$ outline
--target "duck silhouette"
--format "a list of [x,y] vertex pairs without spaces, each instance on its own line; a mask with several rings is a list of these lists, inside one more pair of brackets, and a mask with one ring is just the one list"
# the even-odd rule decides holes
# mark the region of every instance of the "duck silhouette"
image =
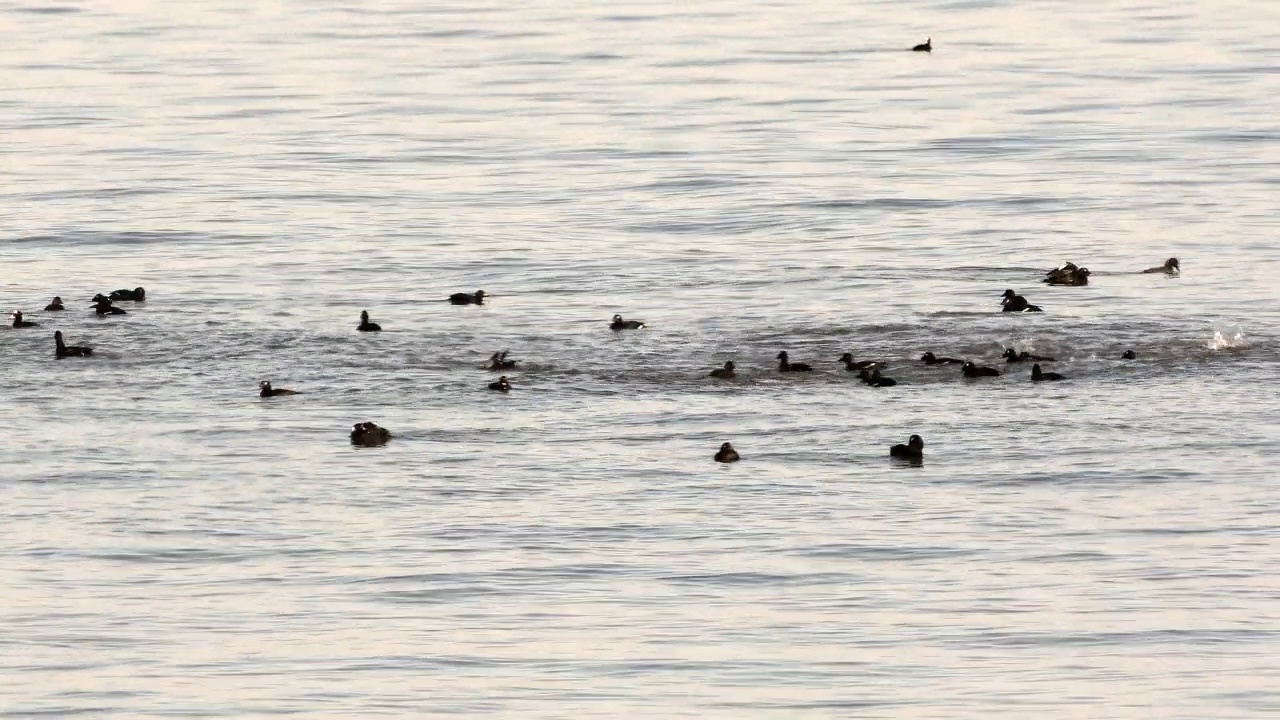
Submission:
[[52,299],[51,303],[43,309],[47,312],[53,312],[65,310],[61,296],[56,296]]
[[67,357],[88,357],[92,355],[92,348],[87,346],[70,346],[66,345],[61,331],[54,332],[55,346],[55,359],[61,359]]
[[789,362],[789,354],[785,351],[781,351],[776,357],[779,361],[779,372],[808,372],[812,371],[812,367],[804,363],[793,363]]
[[509,393],[511,386],[506,376],[502,376],[496,381],[488,384],[488,389],[504,393]]
[[119,301],[126,301],[145,302],[145,291],[143,287],[138,287],[132,290],[124,289],[114,291],[109,294],[109,299]]
[[267,397],[295,395],[302,394],[298,391],[282,388],[273,388],[272,383],[267,380],[259,382],[260,393],[260,397],[266,398]]
[[718,379],[733,379],[736,375],[735,371],[736,367],[733,361],[727,361],[722,368],[714,369],[710,372],[709,376]]
[[483,368],[492,371],[510,370],[516,368],[518,361],[507,359],[508,351],[495,352]]
[[846,352],[837,360],[845,365],[847,371],[852,372],[861,371],[871,366],[884,364],[877,361],[871,360],[855,361],[851,353]]
[[23,319],[23,312],[16,310],[12,312],[12,327],[17,329],[39,327],[38,323],[31,321],[27,321]]
[[449,302],[454,305],[483,305],[486,294],[484,290],[478,290],[473,293],[455,293],[449,296]]
[[739,461],[740,457],[736,450],[732,446],[730,442],[726,442],[721,445],[719,450],[714,457],[716,462],[725,463],[731,463]]
[[360,324],[357,326],[357,330],[363,332],[380,332],[382,329],[379,324],[371,322],[367,311],[362,311]]
[[948,357],[936,357],[932,351],[926,352],[921,356],[921,361],[927,365],[950,364],[963,364],[965,360]]
[[890,456],[894,458],[913,461],[918,461],[922,460],[924,443],[922,438],[918,435],[913,434],[906,444],[896,444],[890,447]]
[[393,437],[390,432],[372,422],[362,422],[354,425],[350,435],[350,440],[353,445],[368,447],[374,447],[384,445]]
[[1056,360],[1050,357],[1034,355],[1026,351],[1018,352],[1012,348],[1007,348],[1002,356],[1009,363],[1032,361],[1052,362]]
[[926,39],[926,43],[917,44],[912,47],[912,51],[917,52],[931,52],[932,48],[931,41],[931,37]]
[[1032,366],[1031,380],[1035,382],[1046,381],[1056,381],[1065,379],[1065,377],[1059,373],[1049,372],[1043,372],[1039,364],[1036,364]]
[[1146,269],[1141,272],[1145,274],[1161,273],[1169,275],[1175,275],[1180,273],[1180,268],[1178,258],[1169,258],[1163,265]]
[[999,376],[1000,374],[998,370],[989,367],[977,366],[971,361],[966,361],[962,367],[963,376],[972,378],[976,377]]
[[620,314],[615,314],[612,319],[610,326],[610,330],[618,331],[628,329],[640,329],[645,327],[645,323],[641,321],[629,320],[624,320]]
[[1004,312],[1042,312],[1042,308],[1038,306],[1030,304],[1025,298],[1017,294],[1011,289],[1007,289],[1002,295],[1002,304]]

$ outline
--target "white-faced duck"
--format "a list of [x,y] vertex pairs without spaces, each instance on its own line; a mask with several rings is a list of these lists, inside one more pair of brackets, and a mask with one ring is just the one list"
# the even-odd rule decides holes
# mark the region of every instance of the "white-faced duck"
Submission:
[[393,437],[390,432],[372,422],[362,422],[354,425],[349,439],[353,445],[368,447],[374,447],[384,445]]
[[518,360],[507,360],[508,351],[503,351],[499,353],[495,352],[483,368],[492,371],[511,370],[517,366]]
[[1122,355],[1122,359],[1127,360],[1132,360],[1137,359],[1137,355],[1134,351],[1130,349],[1125,351]]
[[1052,362],[1056,360],[1050,357],[1034,355],[1026,351],[1018,352],[1012,348],[1007,348],[1002,356],[1009,363],[1025,362],[1030,361]]
[[851,353],[845,353],[837,360],[844,364],[847,371],[853,372],[860,371],[875,365],[884,364],[877,361],[871,360],[855,361]]
[[618,331],[628,329],[640,329],[645,327],[645,323],[641,321],[629,320],[624,320],[620,314],[615,314],[612,319],[610,326],[610,330]]
[[38,323],[30,321],[23,320],[23,313],[20,311],[14,310],[11,315],[12,319],[12,327],[20,329],[23,328],[27,328],[38,327]]
[[55,346],[55,359],[61,359],[67,357],[87,357],[92,355],[92,348],[87,346],[70,346],[66,345],[61,331],[54,332]]
[[808,364],[802,363],[790,363],[787,351],[781,351],[776,357],[779,361],[779,372],[808,372],[812,371],[812,367]]
[[488,389],[504,393],[509,393],[511,386],[506,376],[502,376],[497,381],[488,384]]
[[866,384],[875,387],[891,387],[897,384],[896,380],[882,376],[878,367],[873,366],[864,369],[861,373],[861,380]]
[[911,435],[907,444],[896,444],[891,447],[889,453],[891,457],[905,460],[916,461],[922,460],[924,443],[922,439],[919,435]]
[[1088,284],[1088,279],[1091,273],[1088,268],[1080,268],[1068,261],[1062,266],[1048,272],[1043,282],[1053,285],[1072,286],[1084,286]]
[[260,391],[260,397],[266,398],[270,397],[302,394],[298,391],[282,388],[273,388],[270,381],[264,380],[259,383]]
[[722,368],[715,369],[710,372],[709,376],[718,379],[731,379],[735,377],[735,364],[731,361],[727,361]]
[[53,312],[65,310],[61,297],[56,296],[52,299],[51,303],[43,309],[47,312]]
[[109,296],[111,300],[122,301],[128,301],[145,302],[145,291],[143,287],[138,287],[132,290],[124,289],[111,292]]
[[483,290],[478,290],[474,293],[455,293],[449,296],[449,302],[454,305],[483,305],[486,294]]
[[998,376],[1000,375],[999,371],[993,368],[982,366],[977,366],[971,361],[966,361],[962,366],[962,371],[965,377],[975,377]]
[[1150,268],[1142,271],[1143,274],[1163,273],[1169,275],[1175,275],[1180,273],[1180,268],[1178,258],[1170,258],[1161,266]]
[[716,462],[725,463],[732,463],[740,460],[739,455],[729,442],[726,442],[721,445],[719,450],[714,457]]
[[931,352],[926,352],[921,357],[921,361],[927,365],[950,364],[963,364],[964,360],[955,358],[945,357],[938,358]]
[[1031,380],[1036,382],[1043,381],[1055,381],[1065,379],[1064,376],[1058,373],[1050,372],[1049,373],[1043,372],[1039,364],[1036,364],[1032,366]]
[[94,308],[96,315],[100,316],[113,315],[123,315],[128,313],[124,310],[113,306],[112,301],[108,298],[99,294],[91,306]]
[[1011,289],[1007,289],[1002,295],[1003,312],[1041,312],[1043,309],[1038,306],[1032,305],[1023,297],[1017,294]]
[[365,332],[377,332],[383,330],[379,324],[370,321],[367,311],[361,311],[361,321],[357,328],[358,331]]
[[926,39],[926,43],[917,44],[912,47],[912,51],[917,52],[931,52],[932,48],[931,41],[931,37]]

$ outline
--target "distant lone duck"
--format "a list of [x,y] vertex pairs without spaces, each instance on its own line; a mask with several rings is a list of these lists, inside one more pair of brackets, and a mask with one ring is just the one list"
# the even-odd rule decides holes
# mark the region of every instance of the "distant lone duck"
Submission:
[[1169,275],[1175,275],[1180,273],[1180,268],[1178,258],[1170,258],[1161,266],[1150,268],[1142,271],[1143,274],[1163,273]]
[[731,379],[736,377],[735,368],[735,364],[731,361],[727,361],[722,368],[715,369],[710,372],[709,376],[718,379]]
[[1053,285],[1074,286],[1084,286],[1088,284],[1088,278],[1091,274],[1088,268],[1081,268],[1070,262],[1066,262],[1063,266],[1047,272],[1043,282]]
[[1134,351],[1130,349],[1125,351],[1122,356],[1122,359],[1128,360],[1132,360],[1137,359],[1137,355]]
[[964,360],[955,358],[945,357],[940,358],[935,356],[933,352],[926,352],[921,357],[921,361],[927,365],[948,364],[963,364]]
[[719,450],[714,457],[715,461],[722,463],[731,463],[739,461],[740,457],[736,450],[732,447],[731,443],[726,442],[721,445]]
[[1056,360],[1052,357],[1040,356],[1034,355],[1026,351],[1018,352],[1011,348],[1007,348],[1002,356],[1009,363],[1032,361],[1052,362]]
[[993,368],[981,366],[977,366],[971,361],[966,361],[961,368],[965,377],[972,377],[999,376],[999,371]]
[[790,363],[787,351],[781,351],[776,357],[779,361],[779,372],[808,372],[812,371],[812,367],[808,364],[802,363]]
[[871,360],[855,361],[851,353],[844,353],[838,360],[845,365],[847,371],[853,372],[857,371],[861,371],[872,366],[882,364],[880,362]]
[[504,393],[509,393],[511,386],[506,376],[502,376],[497,381],[488,384],[488,389]]
[[1029,304],[1025,298],[1017,294],[1011,289],[1007,289],[1002,295],[1003,312],[1040,312],[1043,310],[1038,306]]
[[645,323],[641,321],[631,320],[624,320],[620,314],[615,314],[612,319],[610,326],[610,330],[618,331],[628,329],[640,329],[645,327]]
[[23,328],[39,327],[39,324],[35,322],[23,320],[23,313],[16,310],[12,312],[12,327],[20,329]]
[[357,328],[358,331],[365,332],[378,332],[382,330],[381,326],[378,324],[370,321],[367,311],[361,311],[361,321]]
[[132,290],[124,289],[111,292],[109,298],[118,301],[128,301],[145,302],[145,291],[143,287],[138,287]]
[[95,298],[94,304],[90,306],[94,308],[96,315],[100,316],[113,315],[123,315],[128,313],[124,310],[113,306],[111,299],[104,296],[98,295]]
[[507,359],[508,351],[503,351],[499,353],[495,352],[483,368],[491,371],[510,370],[515,368],[518,364],[518,360],[511,360]]
[[931,37],[926,40],[925,43],[915,45],[912,47],[912,51],[917,52],[931,52],[932,48],[931,43]]
[[897,384],[896,380],[887,377],[883,377],[878,367],[873,366],[863,369],[860,378],[864,383],[873,387],[891,387]]
[[919,435],[911,435],[907,444],[896,444],[891,447],[889,453],[891,457],[905,460],[918,461],[922,460],[924,443],[922,439]]
[[281,388],[273,388],[270,381],[264,380],[259,383],[260,391],[260,397],[268,397],[294,395],[301,394],[299,391]]
[[52,299],[51,303],[43,309],[47,312],[53,312],[65,310],[61,297],[56,296]]
[[449,296],[449,302],[454,305],[483,305],[486,294],[483,290],[477,290],[474,294],[464,293],[455,293]]
[[1047,373],[1043,372],[1039,364],[1036,364],[1032,366],[1031,380],[1036,382],[1043,381],[1055,381],[1065,379],[1063,375],[1053,372]]
[[350,437],[351,444],[359,446],[370,447],[385,445],[392,437],[390,432],[372,422],[362,422],[354,425]]
[[55,354],[56,359],[61,359],[67,357],[87,357],[92,355],[92,348],[87,346],[69,346],[64,343],[63,335],[61,331],[56,331],[54,335],[56,349]]

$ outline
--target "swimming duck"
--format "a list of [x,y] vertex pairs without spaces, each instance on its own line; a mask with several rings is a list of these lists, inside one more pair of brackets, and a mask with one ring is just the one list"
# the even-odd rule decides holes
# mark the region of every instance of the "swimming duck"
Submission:
[[354,425],[349,439],[353,445],[369,447],[385,445],[392,437],[390,432],[372,422],[361,422]]
[[138,287],[132,290],[123,289],[110,292],[110,300],[145,302],[145,291],[143,287]]
[[725,463],[731,463],[739,461],[739,455],[729,442],[726,442],[721,445],[719,450],[714,457],[716,462]]
[[1063,375],[1051,372],[1047,373],[1043,372],[1039,364],[1035,364],[1032,369],[1031,380],[1036,382],[1043,381],[1053,381],[1065,379]]
[[95,309],[95,314],[99,316],[114,315],[119,315],[128,314],[125,310],[113,306],[112,301],[108,298],[99,294],[95,297],[94,304],[90,306]]
[[1133,360],[1137,358],[1136,353],[1131,349],[1125,351],[1122,355],[1122,359],[1129,360]]
[[860,376],[863,383],[876,387],[891,387],[897,384],[896,380],[887,377],[883,377],[878,367],[874,367],[864,368]]
[[455,293],[449,296],[450,303],[454,305],[483,305],[486,294],[483,290],[477,290],[474,294],[464,293]]
[[488,370],[493,371],[508,370],[513,369],[517,366],[518,360],[507,360],[508,351],[495,352],[490,358],[487,364],[482,367]]
[[1088,284],[1088,279],[1091,274],[1088,268],[1080,268],[1068,261],[1062,266],[1048,272],[1042,282],[1053,285],[1076,286],[1084,286]]
[[917,52],[931,52],[932,47],[931,44],[931,37],[926,39],[925,43],[915,45],[912,47],[912,51]]
[[610,326],[610,330],[618,331],[626,329],[639,329],[645,327],[645,323],[641,321],[629,320],[624,321],[620,314],[615,314],[612,319]]
[[891,457],[900,459],[917,461],[922,460],[924,444],[922,438],[918,435],[911,435],[907,444],[896,444],[891,447],[889,453]]
[[92,355],[92,348],[85,346],[69,346],[64,343],[63,335],[61,331],[56,331],[54,337],[56,346],[55,353],[56,360],[67,357],[87,357]]
[[1002,295],[1003,312],[1040,312],[1043,310],[1038,306],[1029,304],[1025,298],[1017,294],[1011,289],[1007,289]]
[[12,327],[17,328],[30,328],[39,326],[37,322],[23,320],[23,313],[20,311],[14,310],[11,315],[13,319],[12,323]]
[[927,365],[948,364],[962,364],[965,362],[960,359],[945,357],[940,358],[935,356],[933,352],[926,352],[921,357],[921,361]]
[[865,360],[855,362],[851,353],[845,353],[837,360],[844,364],[847,371],[853,372],[863,370],[874,365],[884,364],[877,361]]
[[722,379],[730,379],[735,377],[735,364],[731,361],[727,361],[722,368],[715,369],[710,372],[709,376],[713,378]]
[[271,381],[264,380],[259,383],[260,391],[260,397],[266,398],[267,397],[293,395],[302,394],[298,391],[281,388],[277,389],[272,387]]
[[1009,363],[1032,361],[1052,362],[1056,360],[1052,357],[1040,356],[1034,355],[1026,351],[1018,352],[1011,348],[1007,348],[1002,356]]
[[52,299],[51,303],[43,309],[47,312],[52,312],[65,310],[61,297],[56,296]]
[[776,357],[779,361],[779,372],[808,372],[812,371],[812,367],[804,363],[790,363],[787,351],[781,351]]
[[993,368],[981,366],[977,366],[971,361],[966,361],[962,367],[963,374],[967,377],[1000,376],[999,371]]
[[495,382],[488,384],[488,389],[504,393],[509,393],[511,386],[506,376],[502,376]]
[[361,311],[361,321],[357,328],[358,331],[365,332],[377,332],[382,330],[381,326],[376,323],[370,322],[367,311]]
[[1161,273],[1171,275],[1180,274],[1180,268],[1178,258],[1170,258],[1161,266],[1149,268],[1141,272],[1144,274]]

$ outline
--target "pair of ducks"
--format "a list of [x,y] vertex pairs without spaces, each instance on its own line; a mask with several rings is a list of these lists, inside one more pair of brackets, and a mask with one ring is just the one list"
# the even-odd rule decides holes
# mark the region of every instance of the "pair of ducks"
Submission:
[[[894,458],[910,461],[918,463],[923,460],[923,439],[918,435],[912,435],[906,444],[896,444],[890,447],[889,455]],[[715,461],[721,463],[733,463],[740,461],[740,455],[729,442],[724,442],[714,457]]]
[[[844,353],[839,359],[849,372],[859,372],[860,378],[864,383],[877,387],[889,387],[897,384],[895,380],[882,376],[877,366],[883,363],[876,361],[854,361],[852,353]],[[789,355],[786,351],[782,351],[775,357],[779,362],[778,371],[783,373],[794,372],[812,372],[812,366],[806,363],[793,363],[789,361]],[[716,379],[732,379],[736,377],[736,364],[732,361],[727,361],[723,367],[710,371],[709,376]]]
[[[1069,261],[1061,266],[1047,272],[1042,282],[1052,285],[1071,286],[1086,286],[1091,273],[1088,268],[1080,267]],[[1176,275],[1180,273],[1180,266],[1177,258],[1169,258],[1160,266],[1153,267],[1143,270],[1141,274],[1151,274],[1160,273],[1170,275]]]
[[[966,361],[962,366],[962,373],[966,378],[993,377],[1000,376],[1000,372],[994,368],[976,365],[971,361]],[[1044,373],[1039,363],[1034,363],[1032,369],[1031,380],[1036,382],[1043,381],[1064,380],[1064,376],[1057,373]],[[1019,362],[1024,361],[1020,358],[1009,362]],[[1052,359],[1047,357],[1046,361]]]
[[[483,305],[486,294],[484,290],[478,290],[474,293],[455,293],[449,296],[448,301],[454,305]],[[380,332],[382,329],[380,325],[370,321],[368,311],[361,311],[361,323],[357,326],[357,330],[363,332]]]

